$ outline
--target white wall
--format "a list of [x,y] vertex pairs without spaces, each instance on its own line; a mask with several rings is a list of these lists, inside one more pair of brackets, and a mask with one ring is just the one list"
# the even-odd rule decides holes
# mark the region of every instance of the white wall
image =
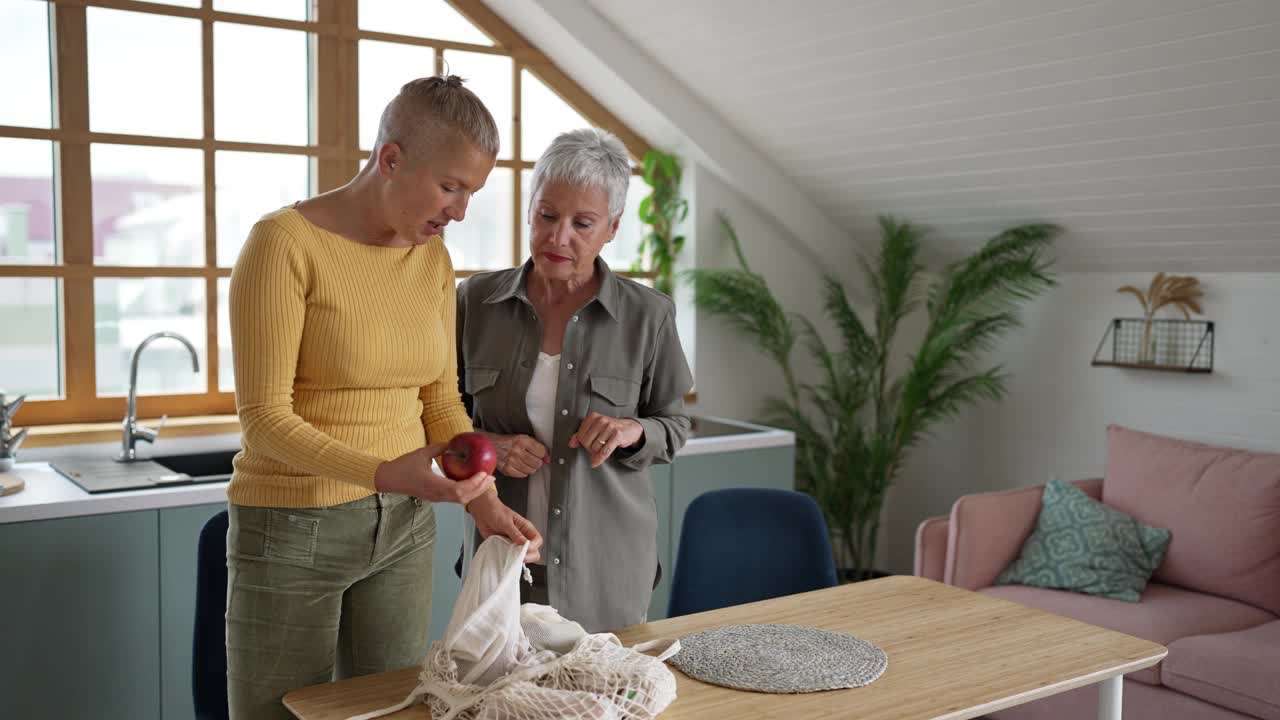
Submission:
[[1094,352],[1111,318],[1138,316],[1136,299],[1114,292],[1125,283],[1146,287],[1151,275],[1117,274],[1072,274],[1061,277],[1059,286],[1024,311],[1024,329],[1004,343],[994,359],[1011,372],[1010,394],[1002,403],[969,410],[958,419],[941,426],[932,442],[912,456],[891,498],[886,518],[889,530],[888,563],[893,572],[911,571],[915,527],[926,516],[945,514],[958,495],[1041,483],[1055,475],[1064,479],[1102,476],[1105,464],[1105,425],[1114,422],[1145,431],[1237,447],[1280,451],[1280,274],[1198,274],[1206,293],[1203,318],[1216,323],[1216,349],[1213,374],[1200,375],[1089,366]]
[[[735,188],[705,166],[691,166],[692,185],[689,233],[696,237],[692,258],[699,268],[738,268],[731,244],[720,228],[716,212],[723,212],[734,226],[751,269],[763,275],[785,309],[817,319],[821,314],[820,278],[825,266],[794,233],[739,193]],[[764,398],[784,391],[782,376],[774,362],[741,333],[703,311],[696,311],[696,413],[758,420]],[[806,352],[798,351],[794,357],[804,369]],[[692,308],[686,301],[679,308],[686,315]],[[847,279],[849,268],[835,268]]]

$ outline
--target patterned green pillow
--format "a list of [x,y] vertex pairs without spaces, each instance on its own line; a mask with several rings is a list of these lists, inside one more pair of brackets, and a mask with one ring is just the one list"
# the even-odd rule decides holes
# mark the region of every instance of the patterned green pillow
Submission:
[[1162,561],[1170,540],[1170,530],[1144,526],[1130,516],[1095,500],[1075,486],[1054,478],[1046,485],[1036,527],[1024,544],[1018,558],[996,578],[996,585],[1017,584],[1073,591],[1133,602],[1137,602],[1150,577]]

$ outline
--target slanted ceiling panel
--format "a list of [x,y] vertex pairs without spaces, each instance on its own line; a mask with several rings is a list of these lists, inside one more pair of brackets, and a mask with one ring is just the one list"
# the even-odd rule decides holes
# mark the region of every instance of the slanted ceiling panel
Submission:
[[1280,0],[809,0],[787,3],[732,0],[584,0],[688,85],[775,162],[839,224],[862,237],[874,234],[876,213],[895,213],[936,228],[928,249],[938,262],[958,257],[1007,224],[1030,219],[1056,221],[1070,229],[1058,248],[1064,268],[1084,270],[1280,270]]

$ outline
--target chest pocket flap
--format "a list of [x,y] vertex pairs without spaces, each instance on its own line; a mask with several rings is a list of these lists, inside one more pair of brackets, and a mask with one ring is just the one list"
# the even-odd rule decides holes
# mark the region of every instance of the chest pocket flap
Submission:
[[497,368],[473,366],[466,368],[464,380],[465,390],[469,395],[473,395],[493,387],[497,384],[501,370]]
[[591,391],[615,406],[632,406],[637,405],[640,387],[640,383],[626,378],[593,374],[590,378]]

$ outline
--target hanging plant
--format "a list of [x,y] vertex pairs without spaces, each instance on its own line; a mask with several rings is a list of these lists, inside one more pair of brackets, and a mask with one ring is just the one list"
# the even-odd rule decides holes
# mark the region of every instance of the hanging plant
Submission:
[[673,291],[673,275],[675,261],[685,242],[684,236],[676,234],[676,226],[686,218],[689,204],[680,194],[682,167],[676,157],[654,148],[649,150],[643,158],[642,177],[652,190],[641,202],[638,209],[639,219],[650,229],[642,238],[638,253],[639,257],[632,266],[633,271],[642,271],[646,258],[650,269],[655,273],[654,288],[670,296]]

